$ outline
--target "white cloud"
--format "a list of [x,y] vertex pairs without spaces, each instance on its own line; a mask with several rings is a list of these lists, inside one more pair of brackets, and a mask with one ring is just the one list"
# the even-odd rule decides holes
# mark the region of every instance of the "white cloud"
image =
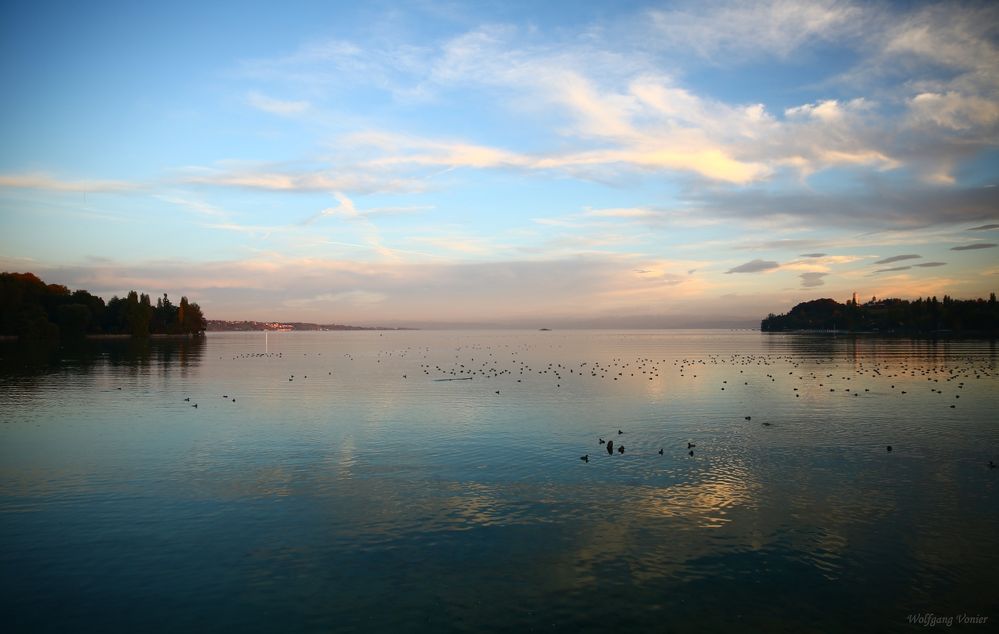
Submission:
[[281,116],[290,116],[302,114],[309,110],[311,104],[307,101],[290,101],[275,99],[255,91],[251,91],[247,96],[247,100],[248,104],[257,109],[273,114]]
[[118,192],[132,190],[139,188],[140,184],[118,180],[77,180],[71,181],[58,178],[43,172],[7,174],[0,174],[0,187],[44,190],[58,192]]
[[999,102],[976,96],[970,96],[955,92],[939,93],[925,92],[917,95],[910,100],[909,107],[914,126],[928,123],[944,128],[957,131],[986,128],[994,126],[999,122]]
[[332,166],[325,169],[318,169],[313,167],[295,168],[262,164],[232,162],[219,168],[191,167],[179,171],[176,178],[183,183],[221,187],[229,187],[284,192],[318,192],[349,191],[357,193],[390,192],[413,192],[425,190],[426,184],[418,179],[405,178],[362,169],[355,165],[350,169],[338,170]]

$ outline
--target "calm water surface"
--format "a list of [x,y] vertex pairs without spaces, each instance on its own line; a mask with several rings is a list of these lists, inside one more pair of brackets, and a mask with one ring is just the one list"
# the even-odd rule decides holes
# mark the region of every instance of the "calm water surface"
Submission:
[[[986,466],[999,458],[999,388],[996,342],[887,339],[703,331],[414,332],[211,333],[205,341],[89,342],[80,349],[38,349],[0,342],[0,593],[6,631],[562,631],[898,631],[926,629],[907,620],[910,615],[954,616],[953,627],[985,632],[999,623],[999,470]],[[961,614],[988,616],[988,625],[960,625]],[[609,456],[598,437],[626,447]]]

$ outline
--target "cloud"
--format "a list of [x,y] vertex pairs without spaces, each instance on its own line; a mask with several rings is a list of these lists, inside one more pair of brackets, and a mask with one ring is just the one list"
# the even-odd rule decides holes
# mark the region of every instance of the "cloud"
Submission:
[[309,110],[311,106],[308,101],[288,101],[275,99],[254,91],[247,94],[247,103],[253,107],[262,111],[281,116],[290,116],[302,114]]
[[946,262],[928,262],[924,263],[914,264],[913,266],[926,268],[937,267],[946,265]]
[[[406,172],[409,179],[428,167],[557,171],[574,178],[610,182],[642,174],[666,174],[740,186],[771,181],[788,172],[802,179],[833,167],[868,173],[910,167],[929,183],[954,185],[956,167],[995,141],[999,109],[995,98],[997,57],[988,28],[998,12],[969,5],[909,9],[830,0],[804,3],[775,0],[749,3],[725,2],[671,4],[669,8],[638,12],[617,21],[600,21],[584,31],[541,32],[538,28],[494,23],[433,42],[414,45],[397,38],[378,39],[364,44],[335,39],[309,42],[286,56],[245,62],[240,70],[259,82],[302,84],[314,91],[380,88],[404,104],[446,102],[456,93],[480,92],[519,125],[538,126],[530,151],[466,139],[416,140],[369,155],[367,166]],[[880,101],[872,97],[826,95],[770,113],[763,103],[729,103],[681,85],[683,64],[693,56],[730,69],[763,58],[787,59],[805,50],[831,46],[859,59],[854,75],[877,75]],[[296,114],[312,108],[308,102],[281,101],[254,91],[248,99],[254,106],[281,114]],[[941,75],[926,59],[974,80],[958,84],[931,80]]]
[[368,306],[375,305],[385,302],[388,297],[384,293],[355,289],[334,293],[325,293],[306,298],[285,300],[281,305],[292,308],[316,308],[317,306],[342,304],[350,306]]
[[868,190],[852,191],[794,190],[790,191],[768,190],[754,187],[731,191],[720,189],[691,189],[684,193],[684,203],[698,210],[702,215],[744,219],[797,219],[815,227],[838,227],[869,231],[879,229],[914,229],[939,225],[965,223],[995,218],[995,209],[999,208],[999,188],[979,187],[958,187],[894,186],[871,179],[874,186]]
[[36,173],[6,174],[0,175],[0,187],[43,190],[58,192],[117,192],[138,189],[140,185],[131,182],[112,180],[81,180],[71,181],[63,180],[45,173],[38,172]]
[[689,308],[707,287],[703,281],[650,264],[647,268],[656,272],[652,278],[634,274],[635,259],[613,255],[478,262],[381,260],[360,262],[350,259],[289,257],[278,254],[262,254],[254,259],[207,262],[168,261],[84,263],[77,266],[35,267],[43,279],[85,289],[103,296],[122,295],[133,288],[154,294],[184,294],[200,304],[209,318],[298,320],[373,325],[388,318],[430,321],[498,320],[520,318],[535,319],[548,316],[585,317],[661,313],[663,305],[677,311]]
[[742,250],[751,250],[794,249],[812,247],[817,246],[821,241],[813,239],[802,239],[782,238],[766,240],[741,242],[732,247]]
[[999,245],[992,243],[974,243],[970,244],[952,247],[951,250],[957,251],[972,250],[984,249],[993,248]]
[[280,192],[322,192],[347,191],[358,194],[381,193],[419,192],[426,189],[426,183],[417,179],[401,178],[383,174],[358,170],[338,170],[331,167],[327,169],[280,167],[266,164],[237,163],[221,168],[193,167],[179,171],[177,178],[180,182],[195,185]]
[[921,255],[911,254],[907,254],[901,255],[894,256],[880,260],[873,264],[885,264],[912,259],[918,259],[922,257]]
[[999,224],[987,224],[978,226],[967,229],[969,231],[984,231],[988,230],[999,229]]
[[881,269],[874,271],[873,274],[883,273],[888,272],[892,272],[908,270],[912,268],[911,266],[902,266],[900,267],[896,267]]
[[811,258],[821,258],[826,256],[828,254],[822,253],[810,253],[806,254],[801,254],[800,257]]
[[804,3],[777,0],[762,2],[682,3],[670,10],[650,10],[651,28],[660,45],[674,51],[689,52],[725,65],[745,63],[767,57],[786,58],[799,49],[851,36],[858,30],[867,11],[861,6],[846,2],[825,1]]
[[760,272],[779,268],[780,264],[778,262],[761,260],[762,259],[754,259],[754,260],[738,266],[726,271],[726,274],[737,273],[749,273]]
[[953,91],[942,94],[929,92],[919,94],[912,98],[909,109],[910,115],[916,125],[929,124],[954,131],[962,131],[990,127],[999,122],[999,102],[974,95],[967,95]]
[[584,216],[603,218],[627,218],[625,219],[639,218],[643,219],[650,218],[656,218],[662,216],[663,213],[644,208],[608,208],[606,209],[590,209],[581,214]]
[[821,272],[806,272],[799,275],[802,281],[801,284],[803,288],[809,288],[821,286],[825,283],[823,279],[829,273]]
[[938,74],[924,80],[921,85],[931,86],[939,92],[948,89],[971,90],[992,89],[996,87],[999,52],[993,36],[993,26],[999,18],[999,9],[989,4],[962,4],[953,5],[931,4],[912,11],[898,14],[888,30],[881,38],[881,58],[878,62],[885,65],[894,63],[898,71],[912,71],[914,64],[930,62],[938,68],[944,68],[951,72]]
[[160,195],[158,194],[153,197],[169,203],[191,210],[202,216],[217,218],[225,218],[231,216],[231,212],[219,208],[204,201],[175,195]]
[[657,138],[635,133],[635,140],[607,149],[537,154],[524,154],[504,149],[451,140],[429,139],[383,132],[349,135],[341,140],[345,145],[374,147],[389,151],[384,156],[371,160],[366,164],[373,167],[410,166],[462,167],[480,169],[501,168],[540,171],[561,171],[587,179],[587,171],[602,167],[625,167],[633,170],[693,172],[708,179],[737,184],[744,184],[758,180],[769,174],[770,168],[759,162],[739,160],[724,148],[688,134],[670,138]]

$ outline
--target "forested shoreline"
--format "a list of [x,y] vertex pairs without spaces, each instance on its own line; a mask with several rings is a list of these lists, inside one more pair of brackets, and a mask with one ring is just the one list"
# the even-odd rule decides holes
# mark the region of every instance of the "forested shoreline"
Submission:
[[935,296],[913,300],[872,298],[870,302],[860,305],[855,299],[842,304],[828,297],[798,304],[786,314],[777,315],[771,314],[761,321],[761,331],[830,330],[857,332],[904,333],[922,334],[945,333],[994,336],[999,333],[999,305],[993,292],[988,299],[956,300],[946,295],[939,301]]
[[85,290],[72,291],[64,285],[46,283],[32,273],[5,273],[0,273],[0,335],[29,339],[71,339],[97,335],[126,335],[136,337],[145,337],[151,335],[202,335],[208,325],[199,305],[182,296],[179,304],[174,305],[165,293],[153,304],[149,295],[132,290],[123,298],[115,296],[107,302]]

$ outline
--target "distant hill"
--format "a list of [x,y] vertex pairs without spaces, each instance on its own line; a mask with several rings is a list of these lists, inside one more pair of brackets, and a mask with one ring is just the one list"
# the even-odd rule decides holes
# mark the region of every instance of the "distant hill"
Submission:
[[858,332],[911,333],[946,333],[996,336],[999,332],[999,305],[993,292],[988,299],[956,300],[945,295],[942,301],[935,297],[915,300],[890,299],[872,300],[862,305],[853,300],[842,304],[830,298],[818,299],[798,304],[786,314],[777,315],[771,314],[761,322],[761,331],[831,330]]
[[207,320],[207,331],[336,331],[361,331],[384,330],[412,330],[407,328],[366,327],[336,324],[321,324],[298,322],[266,322],[239,320]]

